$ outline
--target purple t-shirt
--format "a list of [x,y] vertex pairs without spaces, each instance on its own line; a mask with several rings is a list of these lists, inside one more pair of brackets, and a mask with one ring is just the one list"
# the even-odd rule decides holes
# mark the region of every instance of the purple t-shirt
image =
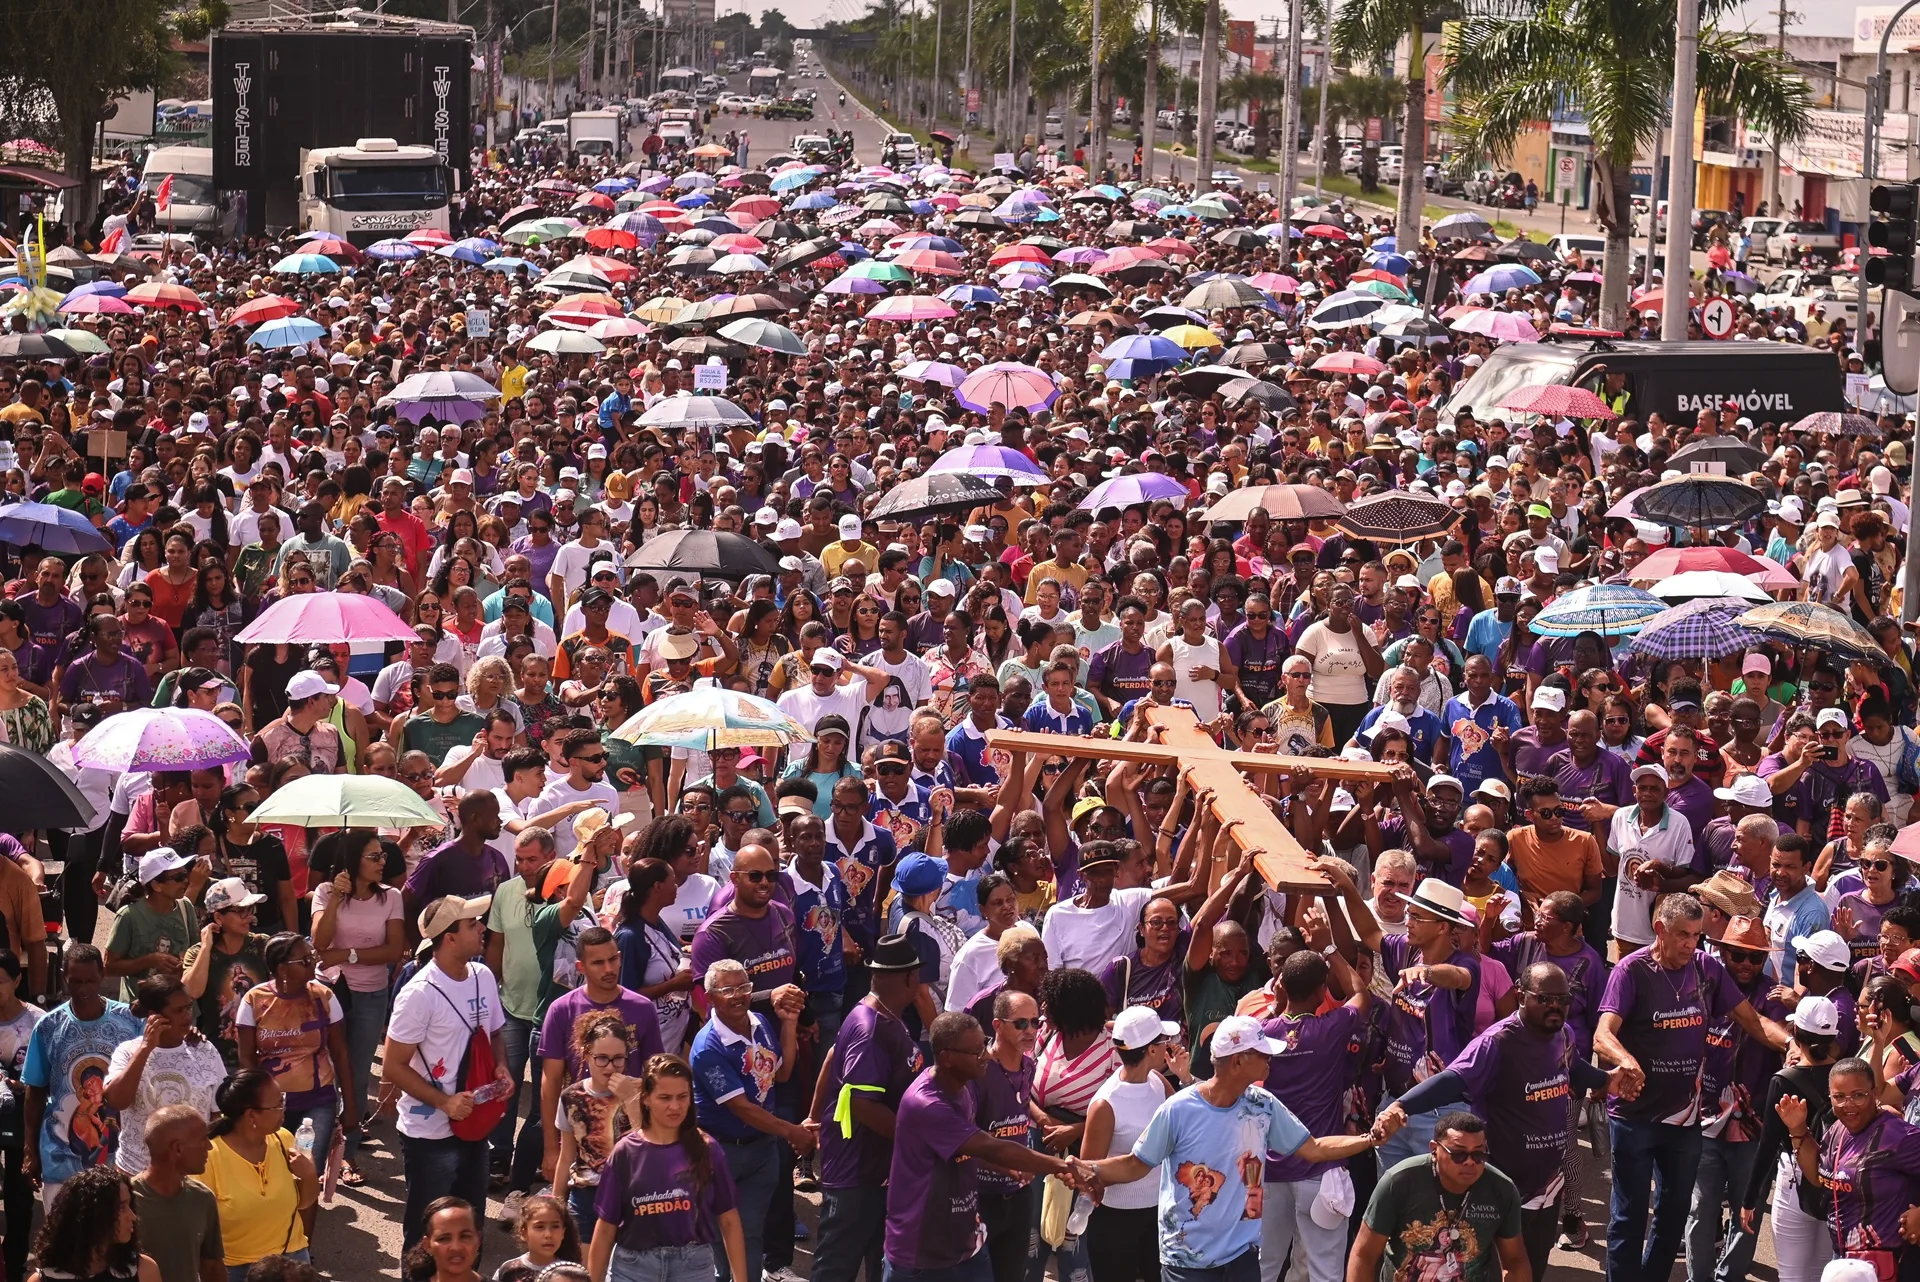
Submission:
[[[1175,947],[1168,960],[1157,966],[1143,964],[1136,949],[1130,958],[1114,958],[1100,976],[1111,1010],[1118,1011],[1130,1006],[1145,1006],[1157,1012],[1162,1020],[1177,1023],[1183,1020],[1183,993],[1184,961],[1188,944],[1188,935],[1183,931],[1177,935]],[[1122,993],[1123,982],[1128,990]]]
[[1560,1190],[1571,1088],[1569,1074],[1574,1042],[1568,1027],[1546,1036],[1529,1029],[1517,1012],[1497,1021],[1475,1038],[1447,1067],[1462,1078],[1475,1112],[1486,1121],[1492,1161],[1514,1182],[1525,1205],[1549,1205]]
[[[1797,816],[1814,821],[1816,828],[1829,812],[1842,806],[1846,798],[1856,792],[1869,792],[1883,802],[1890,797],[1877,765],[1860,758],[1851,758],[1845,767],[1838,767],[1817,761],[1810,765],[1792,789]],[[1815,831],[1815,838],[1824,837],[1824,833]]]
[[65,595],[60,596],[52,606],[41,605],[36,594],[30,593],[16,600],[25,621],[25,630],[31,645],[30,660],[21,673],[24,678],[37,684],[48,684],[68,636],[84,624],[83,608]]
[[636,1252],[671,1246],[710,1245],[719,1242],[718,1217],[737,1206],[736,1191],[722,1145],[707,1136],[711,1179],[699,1189],[682,1145],[651,1144],[639,1131],[631,1131],[616,1143],[601,1174],[594,1204],[596,1217],[617,1226],[617,1243]]
[[632,1077],[641,1075],[649,1058],[664,1051],[656,1005],[650,998],[622,986],[614,1002],[598,1003],[589,998],[585,985],[567,991],[553,1001],[542,1022],[536,1051],[541,1059],[565,1060],[568,1083],[586,1077],[586,1066],[578,1060],[572,1036],[579,1019],[590,1011],[616,1010],[628,1027],[630,1049],[625,1072]]
[[[976,1105],[974,1117],[977,1128],[990,1136],[1025,1146],[1030,1143],[1029,1103],[1031,1098],[1034,1061],[1030,1056],[1024,1056],[1019,1070],[1009,1071],[994,1058],[987,1061],[985,1074],[974,1086]],[[1014,1193],[1028,1186],[1034,1177],[1025,1173],[1011,1173],[990,1164],[978,1163],[977,1179],[980,1190],[998,1194]]]
[[1601,749],[1592,765],[1581,767],[1573,761],[1570,748],[1554,752],[1546,767],[1557,781],[1564,806],[1563,821],[1568,828],[1590,832],[1590,826],[1577,809],[1577,802],[1591,798],[1613,806],[1629,805],[1634,801],[1630,764],[1617,754]]
[[[1387,1012],[1385,1086],[1394,1098],[1448,1066],[1472,1037],[1481,981],[1479,959],[1463,951],[1455,951],[1444,963],[1467,970],[1473,979],[1466,990],[1445,990],[1427,981],[1396,986]],[[1384,936],[1380,949],[1388,980],[1397,982],[1403,970],[1424,964],[1405,935]]]
[[978,1212],[977,1162],[958,1160],[961,1146],[981,1131],[975,1122],[976,1088],[970,1084],[951,1096],[939,1087],[933,1069],[921,1073],[907,1089],[900,1104],[888,1184],[884,1257],[894,1269],[937,1270],[954,1268],[978,1254],[985,1244],[985,1230]]
[[1900,1218],[1908,1207],[1920,1201],[1920,1129],[1880,1111],[1857,1136],[1835,1120],[1822,1138],[1819,1163],[1821,1182],[1833,1193],[1828,1228],[1844,1250],[1901,1250]]
[[[1701,1075],[1703,1133],[1732,1143],[1758,1138],[1765,1119],[1763,1113],[1769,1079],[1782,1065],[1783,1055],[1750,1038],[1730,1014],[1724,1014],[1709,1025]],[[1773,981],[1762,972],[1751,989],[1743,990],[1748,1001],[1765,1016],[1779,1021],[1793,1009],[1769,997]]]
[[1635,1101],[1612,1095],[1609,1101],[1610,1115],[1623,1120],[1691,1126],[1699,1121],[1701,1068],[1705,1057],[1708,1026],[1746,1000],[1727,969],[1715,957],[1699,952],[1677,971],[1667,969],[1655,960],[1650,948],[1642,948],[1624,957],[1609,977],[1599,1010],[1620,1016],[1619,1040],[1638,1061],[1645,1075],[1645,1085]]
[[1696,774],[1685,784],[1669,791],[1667,805],[1688,821],[1697,861],[1706,847],[1705,828],[1715,814],[1716,804],[1712,787]]
[[[869,1001],[861,1001],[846,1014],[835,1044],[827,1097],[829,1116],[837,1112],[841,1093],[847,1086],[880,1088],[864,1095],[897,1112],[902,1096],[924,1062],[919,1048],[900,1019]],[[821,1185],[826,1188],[880,1187],[888,1179],[893,1141],[851,1121],[851,1136],[830,1120],[821,1132]]]
[[1596,950],[1582,941],[1577,952],[1564,956],[1553,955],[1534,933],[1526,932],[1495,942],[1489,951],[1491,956],[1502,963],[1516,984],[1532,966],[1546,961],[1559,966],[1567,978],[1571,1000],[1566,1026],[1574,1037],[1576,1054],[1582,1059],[1590,1058],[1593,1030],[1597,1020],[1597,1007],[1607,976],[1606,965]]
[[[1283,1054],[1271,1058],[1265,1084],[1313,1135],[1335,1136],[1344,1133],[1344,1097],[1354,1078],[1357,1062],[1352,1052],[1355,1034],[1363,1022],[1362,1014],[1345,1003],[1324,1014],[1280,1015],[1263,1022],[1265,1035],[1285,1043]],[[1317,1177],[1341,1162],[1312,1163],[1294,1154],[1277,1157],[1269,1152],[1265,1166],[1266,1182],[1293,1182]]]
[[1564,737],[1546,744],[1539,743],[1539,727],[1530,725],[1511,735],[1513,768],[1516,774],[1526,776],[1545,775],[1553,772],[1552,760],[1567,749],[1567,741]]
[[727,959],[737,960],[745,967],[756,993],[767,993],[783,985],[793,983],[797,972],[797,940],[793,915],[789,908],[775,900],[768,902],[766,913],[758,918],[744,916],[731,904],[707,917],[696,932],[689,949],[693,975],[703,977],[715,962]]
[[1104,690],[1111,686],[1110,697],[1122,703],[1147,696],[1150,692],[1149,671],[1154,661],[1154,649],[1143,646],[1137,654],[1128,654],[1122,641],[1117,641],[1094,653],[1089,662],[1087,688]]
[[450,895],[472,898],[492,894],[500,884],[514,876],[506,857],[491,845],[485,846],[478,856],[468,854],[456,839],[437,848],[421,859],[406,879],[404,889],[410,900],[423,908],[436,899]]
[[[1461,885],[1471,865],[1474,845],[1474,836],[1456,827],[1432,836],[1450,850],[1450,858],[1444,863],[1432,862],[1422,853],[1414,852],[1420,878],[1433,877],[1457,887]],[[1382,849],[1402,848],[1411,849],[1404,817],[1396,812],[1383,818],[1379,825]]]

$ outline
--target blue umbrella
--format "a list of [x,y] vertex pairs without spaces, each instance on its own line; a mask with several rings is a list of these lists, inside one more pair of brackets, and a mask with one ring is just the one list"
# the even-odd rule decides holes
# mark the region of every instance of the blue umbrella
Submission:
[[773,177],[770,186],[772,192],[783,193],[805,187],[825,174],[825,170],[812,166],[785,172]]
[[674,203],[682,208],[700,208],[713,204],[712,200],[703,192],[696,191],[677,197]]
[[930,201],[917,199],[908,202],[909,209],[917,216],[929,216],[935,212],[935,208]]
[[1188,353],[1176,343],[1157,334],[1132,334],[1118,339],[1101,352],[1102,359],[1110,362],[1121,359],[1182,363],[1187,359]]
[[845,262],[851,265],[873,257],[872,252],[855,242],[842,242],[837,254]]
[[1119,188],[1109,184],[1097,184],[1089,190],[1093,193],[1098,194],[1111,201],[1118,201],[1125,199],[1125,193]]
[[1112,361],[1106,368],[1105,376],[1112,379],[1131,381],[1154,377],[1168,372],[1177,367],[1177,362],[1142,358],[1123,358]]
[[542,274],[542,269],[537,265],[522,258],[509,256],[491,259],[481,265],[484,271],[511,272],[525,270],[536,276]]
[[1735,624],[1737,619],[1752,608],[1750,602],[1725,598],[1700,598],[1677,605],[1645,620],[1641,631],[1626,646],[1631,653],[1659,662],[1693,658],[1720,659],[1753,648],[1753,635]]
[[1539,275],[1525,266],[1517,264],[1499,264],[1467,280],[1463,291],[1468,294],[1480,293],[1497,294],[1512,289],[1519,289],[1541,283]]
[[1002,299],[1002,294],[987,285],[961,284],[950,287],[939,294],[943,300],[960,305],[983,305],[998,304]]
[[1536,616],[1531,628],[1536,634],[1558,637],[1571,637],[1590,630],[1604,637],[1636,634],[1650,619],[1668,609],[1668,604],[1648,591],[1622,584],[1601,584],[1568,592],[1555,600]]
[[112,551],[112,543],[80,512],[45,503],[23,502],[0,508],[0,541],[20,547],[37,546],[48,552],[64,554],[81,554]]
[[966,249],[959,241],[948,237],[933,235],[916,235],[893,244],[891,248],[895,252],[926,249],[958,255],[965,255]]
[[455,243],[437,248],[432,252],[436,255],[468,263],[477,266],[481,265],[496,253],[497,249],[482,250],[472,245],[461,242]]
[[825,210],[835,207],[839,202],[831,193],[822,191],[806,193],[789,202],[787,209],[801,211]]
[[425,255],[428,251],[424,246],[402,239],[391,238],[378,241],[367,247],[365,253],[370,257],[387,261],[410,261]]
[[295,254],[284,257],[271,270],[276,273],[305,275],[310,274],[337,274],[342,269],[331,258],[316,254]]
[[1287,224],[1277,223],[1271,223],[1256,229],[1258,233],[1271,239],[1279,239],[1285,237],[1292,239],[1299,239],[1303,237],[1303,232],[1298,228]]
[[452,242],[456,246],[470,248],[480,251],[484,255],[491,256],[500,252],[501,246],[499,242],[483,237],[467,237]]
[[315,321],[296,316],[268,322],[255,330],[248,340],[248,344],[268,349],[301,347],[326,334],[326,328]]
[[103,280],[90,282],[80,285],[67,295],[68,299],[88,295],[100,295],[118,298],[123,297],[127,292],[127,288],[117,282]]
[[1369,246],[1370,251],[1387,252],[1397,252],[1397,238],[1393,236],[1377,237]]
[[634,189],[637,185],[637,181],[633,179],[624,177],[616,177],[607,179],[595,184],[593,189],[601,193],[617,197]]
[[1095,487],[1077,506],[1092,512],[1107,508],[1123,508],[1164,500],[1181,503],[1190,497],[1186,487],[1173,476],[1148,472],[1118,476]]
[[1403,278],[1409,275],[1412,265],[1409,259],[1396,253],[1384,252],[1370,252],[1366,259],[1368,266]]

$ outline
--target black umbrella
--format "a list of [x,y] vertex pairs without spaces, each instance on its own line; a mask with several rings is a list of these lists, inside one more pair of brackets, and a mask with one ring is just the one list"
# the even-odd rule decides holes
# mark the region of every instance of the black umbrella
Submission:
[[1034,246],[1044,249],[1051,254],[1055,254],[1065,250],[1069,247],[1068,243],[1055,237],[1044,234],[1036,234],[1024,238],[1017,243]]
[[1296,409],[1296,399],[1283,387],[1264,380],[1249,378],[1228,383],[1219,389],[1223,400],[1229,407],[1237,407],[1247,401],[1253,401],[1269,409],[1283,413]]
[[[1270,308],[1271,302],[1267,296],[1245,279],[1237,277],[1221,276],[1205,282],[1190,290],[1181,300],[1181,306],[1198,311],[1225,309]],[[1264,238],[1250,232],[1263,244]]]
[[753,316],[775,316],[784,315],[793,310],[793,305],[786,299],[767,291],[757,291],[737,295],[715,302],[709,314],[710,319],[717,322]]
[[0,744],[0,793],[8,798],[0,828],[15,835],[43,829],[86,828],[101,817],[93,814],[93,806],[78,790],[70,779],[44,757]]
[[1881,434],[1874,420],[1865,414],[1827,411],[1810,414],[1794,422],[1787,430],[1791,432],[1851,436],[1877,436]]
[[81,354],[63,341],[43,333],[21,333],[0,336],[0,359],[19,360],[65,360]]
[[1244,367],[1263,364],[1284,364],[1292,358],[1287,344],[1279,342],[1246,342],[1230,347],[1219,357],[1219,363]]
[[764,242],[784,241],[782,242],[803,241],[817,232],[817,228],[809,227],[787,219],[766,219],[755,226],[751,234]]
[[951,222],[961,226],[998,229],[1006,229],[1011,225],[1003,218],[986,210],[976,209],[967,209],[954,216]]
[[912,211],[901,196],[887,192],[877,192],[863,199],[859,208],[867,212],[880,215],[910,215]]
[[1134,240],[1155,238],[1165,230],[1164,224],[1140,220],[1119,220],[1109,224],[1105,229],[1106,235],[1113,239]]
[[1695,463],[1724,463],[1727,472],[1743,474],[1760,470],[1766,460],[1766,455],[1760,450],[1734,438],[1716,436],[1694,440],[1669,458],[1667,465],[1685,472]]
[[1631,501],[1632,511],[1642,519],[1664,525],[1679,527],[1725,527],[1739,524],[1765,511],[1766,499],[1762,493],[1738,479],[1708,474],[1691,474],[1658,483],[1640,492]]
[[777,272],[801,268],[836,254],[841,250],[841,243],[833,237],[823,236],[803,241],[784,250],[768,261],[770,270]]
[[1547,246],[1520,236],[1512,241],[1499,245],[1495,250],[1496,257],[1508,258],[1520,261],[1554,261],[1556,254]]
[[1251,228],[1243,227],[1235,227],[1223,230],[1210,237],[1213,242],[1229,248],[1242,249],[1250,249],[1259,248],[1269,243],[1267,239]]
[[683,355],[702,357],[713,355],[731,356],[740,354],[743,349],[740,344],[712,335],[694,334],[672,340],[665,345],[666,350]]
[[1004,499],[998,489],[986,478],[969,473],[930,473],[911,478],[889,490],[869,514],[869,519],[915,519],[927,516],[966,511],[979,507],[996,505]]
[[627,559],[627,568],[699,574],[735,582],[755,574],[775,575],[779,573],[779,557],[760,544],[737,534],[707,530],[674,530],[653,537]]
[[530,202],[513,207],[501,216],[496,224],[502,233],[517,223],[545,216],[545,211],[539,204]]

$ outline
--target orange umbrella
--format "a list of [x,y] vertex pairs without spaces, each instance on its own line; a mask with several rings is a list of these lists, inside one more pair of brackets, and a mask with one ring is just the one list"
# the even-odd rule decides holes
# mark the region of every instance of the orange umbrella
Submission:
[[149,282],[137,286],[128,292],[125,299],[129,304],[152,308],[177,308],[187,311],[205,310],[205,304],[195,292],[184,287],[170,282]]
[[248,301],[235,308],[228,316],[227,324],[253,326],[298,314],[301,309],[295,301],[276,295],[266,295]]
[[582,239],[591,247],[601,249],[633,249],[638,247],[638,238],[634,233],[606,227],[595,227],[586,232]]

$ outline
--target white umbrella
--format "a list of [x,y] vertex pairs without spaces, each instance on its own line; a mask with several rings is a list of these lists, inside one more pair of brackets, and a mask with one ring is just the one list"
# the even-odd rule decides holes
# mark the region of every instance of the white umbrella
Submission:
[[1683,572],[1654,584],[1649,590],[1664,601],[1678,602],[1700,598],[1735,598],[1757,602],[1768,602],[1773,599],[1765,590],[1745,576],[1728,572],[1699,570]]
[[544,332],[527,341],[527,347],[555,354],[597,354],[605,350],[602,342],[588,334],[557,329]]

